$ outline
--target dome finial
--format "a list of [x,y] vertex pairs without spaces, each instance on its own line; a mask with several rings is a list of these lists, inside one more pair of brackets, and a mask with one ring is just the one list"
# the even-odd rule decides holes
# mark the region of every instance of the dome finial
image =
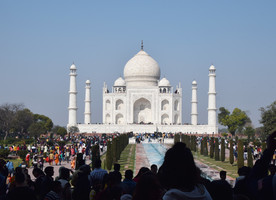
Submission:
[[143,50],[143,39],[141,42],[141,50]]

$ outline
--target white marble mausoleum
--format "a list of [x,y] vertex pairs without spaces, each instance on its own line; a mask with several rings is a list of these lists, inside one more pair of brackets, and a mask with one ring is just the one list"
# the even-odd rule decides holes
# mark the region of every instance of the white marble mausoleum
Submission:
[[192,85],[191,110],[191,123],[187,125],[182,124],[182,89],[180,83],[174,89],[166,78],[160,79],[160,68],[157,62],[147,53],[143,49],[143,44],[140,51],[132,58],[127,62],[124,68],[124,77],[119,77],[114,83],[113,87],[109,90],[105,82],[103,89],[102,124],[91,124],[91,116],[90,81],[86,80],[85,95],[85,101],[84,124],[77,124],[77,92],[76,83],[77,69],[74,63],[70,68],[69,111],[69,118],[67,127],[76,126],[81,133],[113,133],[117,132],[122,133],[129,132],[140,133],[167,132],[176,133],[180,132],[185,133],[212,134],[218,132],[216,108],[215,72],[216,70],[212,64],[209,70],[209,81],[208,104],[208,124],[204,125],[198,125],[197,118],[197,82],[193,80]]

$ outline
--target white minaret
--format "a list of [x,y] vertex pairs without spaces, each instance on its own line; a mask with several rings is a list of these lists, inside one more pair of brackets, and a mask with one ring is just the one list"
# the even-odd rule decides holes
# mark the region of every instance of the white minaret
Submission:
[[76,74],[77,69],[75,65],[73,63],[70,68],[70,82],[69,99],[69,108],[68,106],[69,114],[68,123],[68,127],[72,126],[76,126],[77,124],[77,93],[76,84],[76,80],[77,72]]
[[192,93],[191,108],[191,124],[193,125],[197,125],[197,120],[198,122],[197,118],[198,116],[197,109],[197,102],[198,104],[197,97],[197,82],[194,80],[192,83]]
[[86,124],[90,124],[91,122],[91,113],[90,109],[91,107],[90,92],[90,81],[88,80],[86,81],[85,92],[85,106],[84,119],[84,123]]
[[209,84],[208,101],[208,125],[215,126],[216,126],[216,96],[215,79],[216,75],[215,72],[216,70],[214,66],[212,64],[209,69]]

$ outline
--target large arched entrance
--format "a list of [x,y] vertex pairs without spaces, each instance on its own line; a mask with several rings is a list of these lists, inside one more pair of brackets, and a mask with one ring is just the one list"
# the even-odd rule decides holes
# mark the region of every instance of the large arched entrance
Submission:
[[136,100],[133,107],[133,114],[134,114],[133,118],[133,122],[136,123],[148,123],[152,122],[152,114],[151,105],[150,101],[144,98],[139,98],[141,99]]

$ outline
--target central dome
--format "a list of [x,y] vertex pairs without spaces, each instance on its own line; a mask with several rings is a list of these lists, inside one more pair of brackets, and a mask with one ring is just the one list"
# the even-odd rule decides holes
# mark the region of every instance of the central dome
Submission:
[[146,51],[141,50],[132,58],[126,63],[124,70],[124,76],[127,86],[134,86],[138,87],[143,86],[157,86],[158,82],[160,78],[160,69],[158,63],[149,55],[145,52]]

